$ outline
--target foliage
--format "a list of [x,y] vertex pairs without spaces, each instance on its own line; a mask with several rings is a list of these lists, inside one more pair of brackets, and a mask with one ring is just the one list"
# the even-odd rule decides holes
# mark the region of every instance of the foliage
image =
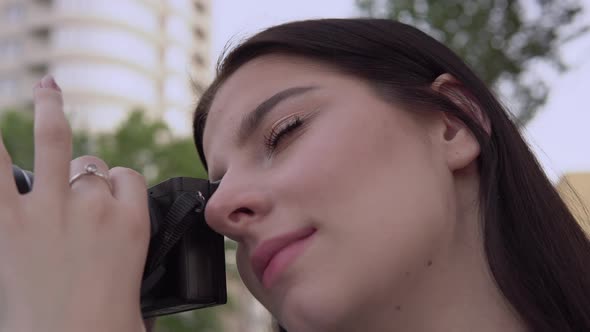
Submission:
[[214,332],[221,331],[221,324],[215,311],[220,309],[220,307],[213,307],[211,308],[204,308],[199,310],[167,316],[162,317],[157,319],[156,323],[155,332]]
[[494,0],[476,0],[472,1],[454,0],[439,1],[435,0],[356,0],[358,6],[364,14],[396,20],[418,27],[451,48],[470,64],[485,82],[510,98],[511,103],[520,111],[515,114],[523,123],[532,118],[536,111],[546,100],[548,93],[548,86],[533,65],[541,63],[547,64],[560,71],[566,70],[566,66],[560,58],[559,49],[566,42],[576,38],[588,31],[588,26],[573,26],[582,9],[577,0],[546,0],[524,1]]
[[[34,165],[34,125],[33,112],[25,110],[21,111],[11,110],[0,112],[0,133],[2,134],[4,145],[11,156],[13,164],[17,165],[22,168],[28,170],[32,170]],[[73,154],[76,156],[87,154],[87,147],[89,139],[88,135],[83,133],[74,133],[73,142]]]
[[34,163],[33,153],[34,149],[33,124],[33,116],[31,112],[6,111],[2,116],[0,120],[0,128],[3,138],[3,142],[12,159],[13,163],[21,167],[21,168],[31,170]]
[[151,185],[171,177],[179,176],[206,177],[205,171],[201,164],[193,142],[191,138],[173,138],[169,128],[161,120],[148,120],[142,111],[138,110],[131,113],[127,119],[112,133],[99,135],[95,140],[93,153],[104,159],[107,164],[128,167],[136,170],[143,174]]

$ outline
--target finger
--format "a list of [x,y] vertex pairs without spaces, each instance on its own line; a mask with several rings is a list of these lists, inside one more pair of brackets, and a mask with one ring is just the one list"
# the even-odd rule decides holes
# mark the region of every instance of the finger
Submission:
[[110,176],[113,187],[113,195],[117,200],[129,205],[130,206],[147,207],[147,186],[144,177],[139,173],[129,168],[120,167],[116,167],[110,170]]
[[35,146],[35,160],[34,164],[35,180],[34,190],[45,192],[56,197],[56,193],[65,192],[68,188],[69,163],[72,156],[71,129],[63,111],[63,102],[61,90],[51,76],[46,76],[34,87],[35,119],[34,124]]
[[146,332],[153,332],[154,326],[155,326],[156,318],[151,318],[147,319],[144,319],[144,321]]
[[128,211],[128,221],[131,228],[136,236],[147,243],[150,232],[150,225],[148,205],[147,185],[143,176],[137,172],[131,169],[122,167],[116,167],[110,170],[110,176],[113,186],[113,195],[120,205]]
[[[70,165],[70,181],[71,191],[80,194],[84,194],[93,192],[95,193],[111,195],[111,189],[112,185],[109,176],[108,165],[100,158],[93,156],[82,156],[73,160]],[[87,174],[91,171],[95,171],[95,174]]]

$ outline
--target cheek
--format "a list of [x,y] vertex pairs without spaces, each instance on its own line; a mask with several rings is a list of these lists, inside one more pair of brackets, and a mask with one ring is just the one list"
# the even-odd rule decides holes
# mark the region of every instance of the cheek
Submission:
[[[336,273],[317,273],[327,278],[326,283],[341,279],[345,283],[364,285],[363,292],[391,290],[392,278],[402,280],[408,272],[421,271],[435,255],[438,249],[446,246],[452,229],[452,197],[450,176],[428,142],[413,132],[411,126],[391,125],[389,130],[381,129],[381,123],[364,124],[365,131],[358,135],[341,133],[332,137],[314,138],[313,146],[305,146],[306,151],[300,153],[300,162],[288,164],[288,175],[293,176],[283,182],[291,185],[281,189],[293,201],[297,201],[301,212],[310,220],[317,223],[319,228],[318,241],[312,259],[314,268]],[[382,271],[369,277],[360,271]],[[387,257],[386,263],[375,257]],[[334,299],[331,303],[338,303],[342,299]],[[335,283],[334,288],[340,288],[341,284]]]
[[362,178],[366,168],[364,164],[372,162],[367,160],[365,155],[367,148],[371,146],[363,135],[355,134],[359,130],[342,119],[336,119],[332,116],[324,121],[317,123],[299,138],[291,149],[284,151],[290,154],[280,166],[276,168],[276,183],[280,185],[277,189],[278,197],[284,198],[288,202],[297,202],[304,210],[338,198],[333,195],[339,191],[340,184],[348,189],[351,183]]
[[243,246],[239,244],[236,253],[236,263],[240,277],[245,285],[248,289],[260,302],[265,303],[264,299],[261,298],[262,290],[261,292],[260,286],[251,268],[246,250],[244,250]]
[[378,211],[384,208],[379,205],[380,199],[386,199],[389,207],[394,200],[403,199],[404,188],[428,187],[431,181],[424,174],[433,163],[433,159],[429,154],[426,141],[417,134],[418,130],[406,121],[391,116],[391,110],[387,109],[384,116],[372,118],[363,117],[336,119],[330,118],[331,124],[319,123],[319,128],[313,128],[288,152],[292,155],[276,170],[277,196],[284,197],[290,202],[297,202],[302,209],[318,209],[332,213],[334,203],[340,205],[338,209],[351,208],[368,199],[375,201],[374,210]]

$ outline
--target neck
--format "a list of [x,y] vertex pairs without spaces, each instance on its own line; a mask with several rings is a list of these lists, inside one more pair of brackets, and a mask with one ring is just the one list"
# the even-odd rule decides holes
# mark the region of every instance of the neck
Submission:
[[395,299],[391,302],[382,304],[382,310],[373,311],[372,318],[365,323],[374,325],[372,329],[363,329],[369,331],[389,330],[394,331],[449,331],[460,332],[477,331],[481,332],[494,331],[516,332],[527,331],[523,323],[497,287],[489,270],[481,247],[473,243],[465,243],[463,250],[451,250],[433,261],[429,269],[429,273],[425,273],[416,280],[414,285],[406,294],[402,294],[403,300]]

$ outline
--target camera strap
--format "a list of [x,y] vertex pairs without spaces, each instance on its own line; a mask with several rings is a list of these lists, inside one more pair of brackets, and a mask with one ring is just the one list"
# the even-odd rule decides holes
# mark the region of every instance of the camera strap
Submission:
[[143,281],[141,290],[142,294],[148,292],[161,278],[164,275],[165,269],[162,264],[166,256],[170,251],[196,222],[196,218],[186,218],[188,214],[195,211],[200,212],[205,206],[205,199],[200,193],[186,192],[179,196],[173,203],[160,226],[159,230],[154,239],[150,241],[150,247],[144,275],[148,276]]

